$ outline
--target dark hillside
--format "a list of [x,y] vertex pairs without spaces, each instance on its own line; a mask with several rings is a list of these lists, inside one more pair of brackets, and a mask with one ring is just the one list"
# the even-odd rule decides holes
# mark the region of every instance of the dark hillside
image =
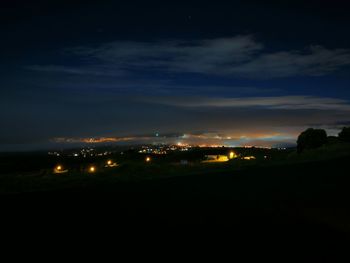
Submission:
[[11,221],[20,218],[26,219],[20,222],[24,226],[29,222],[42,222],[42,220],[56,224],[61,221],[65,224],[80,222],[88,225],[93,222],[117,229],[121,226],[133,229],[160,229],[165,226],[177,229],[205,229],[210,232],[220,229],[226,233],[275,235],[281,238],[302,236],[306,240],[311,239],[346,238],[350,231],[350,211],[349,207],[350,197],[350,178],[347,172],[349,168],[350,157],[343,157],[332,160],[258,167],[253,166],[243,170],[237,171],[203,173],[202,175],[175,177],[137,182],[102,183],[84,188],[2,196],[3,219]]

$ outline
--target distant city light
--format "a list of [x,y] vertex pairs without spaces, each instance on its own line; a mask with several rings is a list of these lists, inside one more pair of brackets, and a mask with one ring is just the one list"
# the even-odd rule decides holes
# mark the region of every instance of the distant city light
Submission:
[[90,173],[94,173],[96,170],[95,166],[90,166],[89,171]]
[[107,162],[108,165],[111,165],[112,163],[111,159],[110,161],[109,159]]
[[146,157],[146,162],[150,162],[151,160],[151,158],[150,157]]

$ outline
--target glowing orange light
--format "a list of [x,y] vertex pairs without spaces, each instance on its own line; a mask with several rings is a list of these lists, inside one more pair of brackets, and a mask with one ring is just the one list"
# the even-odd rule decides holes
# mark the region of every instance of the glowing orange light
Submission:
[[112,163],[111,159],[110,161],[109,159],[107,162],[108,165],[111,165]]
[[56,167],[55,165],[53,172],[57,174],[66,173],[69,171],[66,169],[61,165],[57,165]]
[[89,173],[90,171],[92,173],[96,171],[96,168],[93,166],[92,165],[89,169]]
[[151,158],[150,157],[146,157],[146,162],[150,162],[151,160]]

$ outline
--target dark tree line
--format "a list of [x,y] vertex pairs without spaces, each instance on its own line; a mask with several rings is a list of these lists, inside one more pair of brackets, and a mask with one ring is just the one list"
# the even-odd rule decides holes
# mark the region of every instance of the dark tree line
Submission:
[[[322,129],[316,129],[310,128],[300,134],[297,141],[297,151],[300,153],[304,151],[305,150],[318,148],[324,145],[328,142],[328,139],[326,131]],[[338,140],[341,142],[350,142],[350,127],[344,127],[338,136]]]
[[342,141],[346,142],[350,142],[350,127],[344,127],[340,133],[339,134],[339,139]]

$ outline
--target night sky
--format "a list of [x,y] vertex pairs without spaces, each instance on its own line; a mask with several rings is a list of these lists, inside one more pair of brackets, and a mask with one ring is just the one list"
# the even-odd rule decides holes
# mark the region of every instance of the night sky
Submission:
[[213,1],[145,1],[141,2],[131,1],[11,1],[7,0],[0,3],[0,72],[0,150],[24,150],[75,145],[81,141],[129,143],[151,142],[177,142],[203,144],[278,146],[293,145],[298,134],[307,127],[325,128],[330,135],[338,134],[340,128],[350,124],[350,4],[345,1],[229,1],[225,2]]

